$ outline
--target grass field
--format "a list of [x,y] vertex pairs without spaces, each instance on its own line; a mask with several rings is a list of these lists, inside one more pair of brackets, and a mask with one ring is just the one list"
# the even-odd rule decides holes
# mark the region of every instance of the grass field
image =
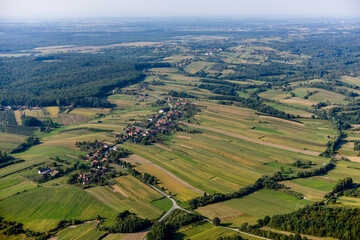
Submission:
[[[162,212],[160,209],[150,204],[150,199],[154,200],[164,197],[152,189],[144,184],[141,186],[142,183],[137,180],[136,178],[124,180],[129,184],[125,186],[121,184],[111,186],[111,188],[106,186],[100,186],[87,189],[86,191],[92,196],[103,204],[113,209],[117,212],[128,210],[137,214],[142,217],[152,219],[158,217]],[[140,187],[138,194],[136,191],[136,186]],[[132,177],[132,176],[119,177],[121,178]],[[140,193],[145,194],[141,197]]]
[[286,113],[292,114],[296,116],[299,115],[301,117],[307,117],[307,118],[312,116],[313,114],[304,110],[302,110],[298,108],[291,107],[284,104],[270,102],[265,104],[272,107],[280,111],[284,111]]
[[337,203],[341,203],[341,204],[350,206],[359,207],[360,205],[360,198],[350,197],[342,196],[337,199]]
[[98,223],[95,221],[87,223],[86,223],[69,227],[59,232],[56,236],[57,236],[59,240],[96,240],[103,236],[107,232],[96,229],[96,227]]
[[36,188],[37,184],[27,179],[20,176],[10,176],[12,177],[2,178],[0,180],[0,200],[2,200],[25,191],[28,191],[33,189]]
[[92,118],[98,117],[101,114],[108,114],[110,111],[110,109],[96,108],[76,108],[70,112],[70,114],[84,116]]
[[331,191],[335,183],[334,181],[330,179],[325,175],[326,176],[318,176],[309,178],[301,179],[296,179],[289,181],[285,181],[281,183],[291,188],[291,190],[302,193],[308,198],[312,200],[316,200],[318,201],[322,199],[327,193]]
[[15,148],[19,145],[25,140],[26,136],[16,134],[12,134],[8,133],[0,132],[0,151],[10,151],[10,150]]
[[[19,158],[26,160],[23,162],[11,165],[5,168],[0,168],[0,177],[23,170],[23,169],[31,167],[35,164],[41,164],[39,163],[49,162],[49,158],[51,157],[55,158],[57,156],[62,159],[69,160],[67,161],[73,162],[77,160],[70,156],[86,155],[86,153],[78,150],[61,146],[51,145],[44,145],[40,144],[40,145],[35,146],[24,152],[16,154],[13,156]],[[33,169],[34,173],[37,174],[36,169]]]
[[[283,144],[281,145],[297,146],[297,148],[312,150],[322,152],[328,140],[327,135],[334,136],[336,133],[329,124],[320,120],[312,120],[311,124],[307,124],[306,119],[299,119],[305,124],[301,124],[294,122],[276,118],[259,116],[252,110],[226,106],[222,106],[206,103],[201,103],[207,106],[207,110],[200,113],[197,117],[202,121],[201,125],[224,130],[250,137],[274,143]],[[261,127],[271,129],[283,133],[281,134],[259,132],[252,130],[253,127]],[[328,127],[328,129],[319,129],[319,126]],[[318,127],[313,124],[318,122]]]
[[337,93],[322,89],[316,88],[297,88],[291,92],[294,92],[296,97],[301,98],[303,98],[307,93],[308,92],[317,92],[310,96],[308,98],[309,101],[317,102],[315,103],[329,101],[333,103],[339,104],[340,103],[346,103],[346,101],[344,101],[345,96]]
[[172,205],[172,203],[170,199],[166,198],[164,198],[151,202],[151,204],[164,211],[165,212],[166,212],[171,209]]
[[188,73],[194,74],[202,70],[209,70],[214,64],[214,63],[198,61],[197,62],[193,62],[188,65],[185,67],[185,71],[190,72]]
[[[177,240],[187,239],[196,240],[205,240],[216,239],[219,237],[232,236],[239,233],[235,233],[234,231],[214,226],[210,223],[206,222],[203,223],[198,225],[186,227],[179,229],[174,235],[173,233],[172,239]],[[241,236],[245,239],[251,240],[255,240],[259,238],[256,238],[241,234],[239,234]]]
[[343,76],[339,79],[342,81],[346,83],[348,83],[356,86],[360,86],[360,79],[357,77]]
[[[265,217],[267,215],[271,216],[271,215],[291,212],[306,205],[307,204],[311,204],[311,202],[306,200],[299,200],[294,197],[284,193],[278,191],[268,190],[261,190],[250,195],[238,199],[234,199],[219,203],[209,205],[204,207],[200,207],[197,211],[210,219],[217,217],[224,220],[239,217],[243,217],[244,221],[248,221],[248,219],[261,218]],[[240,223],[239,219],[237,223]]]
[[164,169],[152,164],[146,163],[141,163],[143,164],[137,166],[136,169],[141,172],[146,172],[154,176],[156,176],[159,181],[158,186],[163,187],[168,190],[167,191],[169,194],[171,192],[178,200],[183,201],[187,201],[193,198],[201,195],[200,192],[199,192],[195,190],[183,181],[170,173]]
[[147,201],[153,201],[157,199],[162,198],[162,195],[134,177],[130,175],[126,176],[124,176],[116,178],[119,187],[125,191],[123,192],[129,193],[127,194],[135,196],[138,198],[143,199]]
[[55,227],[60,220],[78,219],[83,220],[93,219],[98,215],[108,218],[113,218],[116,212],[93,197],[84,191],[72,186],[66,186],[59,188],[53,188],[41,187],[7,198],[4,200],[0,201],[0,209],[2,216],[9,220],[16,221],[24,223],[24,227],[36,231],[46,231]]
[[290,96],[290,94],[286,92],[278,90],[272,89],[270,90],[268,90],[259,94],[259,96],[267,99],[274,100],[279,100],[284,99]]

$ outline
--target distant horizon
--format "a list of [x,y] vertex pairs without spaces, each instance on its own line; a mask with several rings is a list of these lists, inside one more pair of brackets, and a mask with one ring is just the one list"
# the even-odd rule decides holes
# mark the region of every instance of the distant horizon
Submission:
[[277,18],[291,17],[300,18],[360,18],[360,1],[356,0],[255,0],[251,1],[241,0],[197,0],[193,1],[187,0],[180,2],[161,0],[134,0],[130,2],[122,0],[105,0],[101,1],[95,0],[64,0],[60,1],[56,0],[51,1],[43,0],[0,0],[0,19],[44,20],[61,19],[94,18],[152,18],[156,17],[167,18],[171,17],[190,18],[196,17],[203,18],[252,18],[256,17]]
[[0,22],[50,22],[73,21],[112,21],[122,20],[133,21],[143,21],[148,20],[153,21],[182,20],[180,21],[213,20],[220,20],[218,21],[226,20],[263,21],[278,21],[282,20],[287,21],[292,21],[290,20],[299,21],[313,20],[322,21],[339,21],[343,20],[360,21],[360,16],[313,16],[311,15],[307,16],[281,15],[255,15],[233,16],[212,16],[207,16],[102,16],[92,17],[88,16],[68,17],[26,17],[0,17]]

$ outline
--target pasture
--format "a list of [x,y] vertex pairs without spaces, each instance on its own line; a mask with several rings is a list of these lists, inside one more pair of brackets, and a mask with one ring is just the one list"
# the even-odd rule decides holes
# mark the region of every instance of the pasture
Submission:
[[97,224],[98,225],[97,221],[94,221],[90,222],[85,222],[85,223],[69,227],[57,233],[57,239],[62,240],[96,240],[105,235],[106,233],[105,231],[101,231],[96,228]]
[[170,199],[169,199],[165,197],[166,198],[164,198],[151,202],[151,204],[164,211],[165,212],[166,212],[171,209],[172,205],[173,205]]
[[200,71],[205,71],[210,69],[214,64],[214,63],[198,61],[197,62],[193,62],[188,65],[185,67],[185,71],[190,72],[188,73],[194,74]]
[[36,187],[36,189],[18,194],[0,201],[0,209],[2,216],[9,220],[23,223],[25,228],[28,228],[34,231],[46,231],[55,227],[57,223],[61,220],[77,219],[82,220],[94,219],[98,215],[107,218],[113,218],[116,212],[108,206],[103,204],[86,192],[73,186],[65,186],[61,188]]
[[19,145],[25,140],[26,136],[22,135],[0,132],[0,151],[9,151],[15,148]]
[[[213,226],[211,223],[207,222],[203,222],[202,224],[192,225],[180,228],[176,233],[172,235],[172,239],[176,240],[189,239],[194,240],[211,239],[215,239],[219,237],[231,236],[236,234],[234,231],[220,227]],[[238,234],[241,236],[245,239],[252,240],[257,240],[258,238],[247,236],[248,235]]]
[[306,197],[309,199],[319,201],[324,198],[324,197],[327,193],[331,191],[336,182],[333,181],[328,179],[325,174],[325,176],[317,176],[309,178],[299,179],[295,179],[290,181],[286,181],[280,182],[283,184],[291,189],[291,190],[302,193]]
[[[138,214],[140,217],[152,219],[157,218],[162,212],[160,209],[150,204],[149,196],[154,196],[153,199],[158,199],[164,197],[152,189],[144,184],[144,186],[139,190],[147,195],[143,197],[139,195],[134,195],[135,189],[129,189],[131,185],[127,186],[117,184],[110,187],[106,186],[99,186],[87,189],[86,192],[96,199],[104,205],[112,209],[116,212],[120,212],[126,210]],[[136,183],[137,179],[133,179],[131,182],[132,186],[140,186]]]
[[296,97],[301,98],[303,98],[308,92],[312,92],[315,94],[310,95],[308,98],[309,101],[316,102],[316,103],[329,101],[330,102],[335,104],[346,103],[346,101],[344,100],[346,96],[330,91],[322,89],[316,88],[297,88],[291,92],[294,92]]
[[261,190],[242,198],[233,199],[219,203],[212,204],[204,207],[200,207],[197,211],[208,218],[211,219],[217,216],[218,217],[225,220],[230,219],[237,218],[244,219],[241,221],[237,220],[238,225],[242,222],[248,221],[248,219],[254,221],[255,218],[262,218],[267,215],[271,216],[272,215],[291,212],[303,207],[308,204],[311,204],[311,202],[306,200],[299,200],[294,197],[280,191],[266,190]]

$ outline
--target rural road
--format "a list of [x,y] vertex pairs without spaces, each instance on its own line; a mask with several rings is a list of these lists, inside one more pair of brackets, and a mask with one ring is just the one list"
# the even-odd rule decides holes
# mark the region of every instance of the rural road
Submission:
[[[230,230],[235,231],[248,236],[254,237],[258,239],[268,240],[272,240],[271,239],[255,235],[245,232],[239,230],[239,229],[227,227],[220,225],[217,226],[220,227]],[[212,224],[214,223],[212,221],[208,219],[204,219],[204,221],[206,221]]]
[[191,214],[191,212],[187,210],[180,207],[173,198],[160,190],[156,188],[152,185],[150,184],[146,184],[150,187],[161,194],[170,199],[173,205],[171,209],[162,216],[159,220],[159,222],[163,221],[170,213],[176,209],[178,209],[182,210]]
[[[173,204],[172,208],[162,216],[159,220],[159,222],[163,221],[170,213],[176,209],[179,209],[188,213],[193,214],[193,213],[187,210],[180,207],[173,198],[160,190],[156,188],[152,185],[150,184],[146,184],[153,189],[171,200]],[[270,240],[272,239],[262,237],[248,233],[238,230],[240,229],[227,227],[220,225],[217,226],[220,227],[230,230],[238,232],[242,234],[260,239],[266,240]],[[210,220],[205,218],[203,220],[212,224],[214,223]],[[146,237],[143,239],[146,240]]]
[[276,148],[290,151],[314,156],[319,156],[320,152],[311,151],[302,149],[295,148],[278,144],[267,142],[261,140],[255,139],[241,135],[224,130],[211,127],[202,126],[200,125],[183,122],[182,123],[188,126],[196,128],[203,129],[219,133],[229,136],[241,139],[247,141],[267,146]]

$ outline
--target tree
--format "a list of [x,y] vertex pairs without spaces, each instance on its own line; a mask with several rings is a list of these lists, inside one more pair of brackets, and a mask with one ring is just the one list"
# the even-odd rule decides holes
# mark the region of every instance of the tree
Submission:
[[220,224],[221,220],[217,217],[216,216],[213,220],[213,225],[218,226]]

